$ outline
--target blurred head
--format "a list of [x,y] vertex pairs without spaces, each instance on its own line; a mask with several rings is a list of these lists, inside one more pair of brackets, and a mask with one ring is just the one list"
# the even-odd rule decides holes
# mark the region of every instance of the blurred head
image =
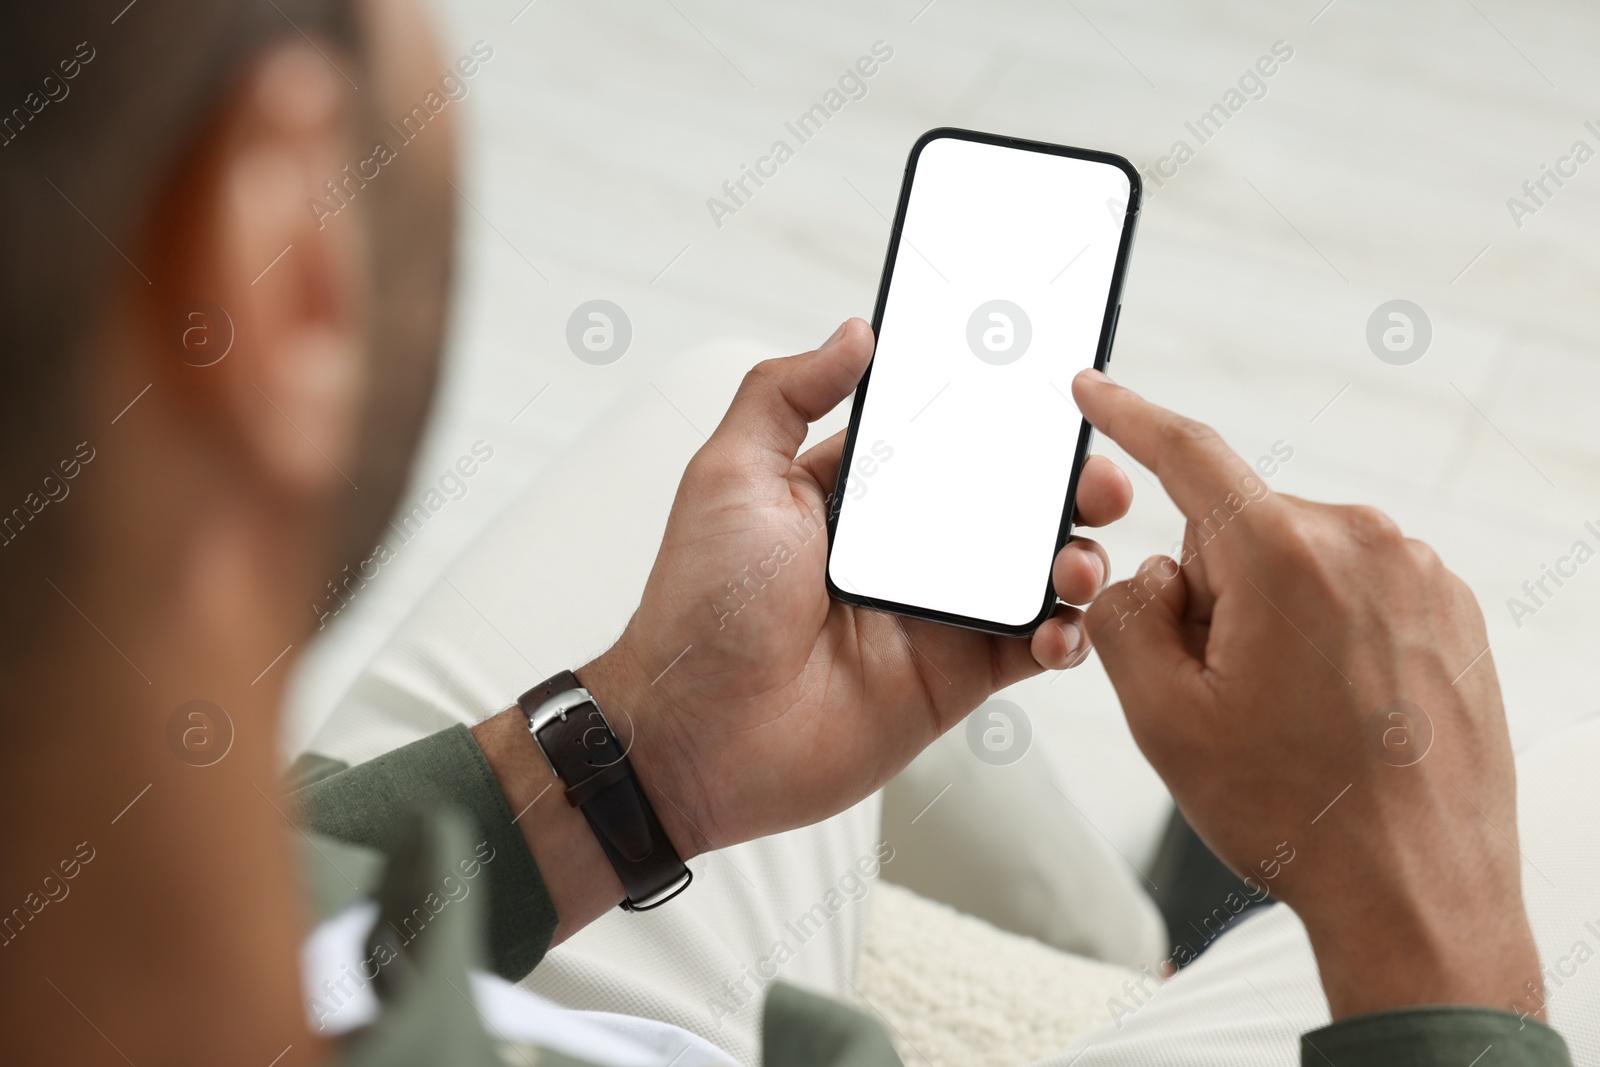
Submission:
[[[0,49],[0,202],[0,341],[6,386],[0,392],[0,582],[8,592],[1,638],[11,650],[34,634],[33,607],[55,595],[39,579],[74,580],[75,601],[143,596],[162,597],[197,559],[250,560],[260,580],[240,582],[237,611],[289,616],[326,579],[366,553],[395,502],[423,423],[436,373],[448,287],[451,232],[452,113],[415,107],[428,93],[465,94],[436,50],[417,0],[141,0],[121,12],[90,18],[79,4],[29,4],[10,13]],[[251,603],[261,587],[282,604]]]

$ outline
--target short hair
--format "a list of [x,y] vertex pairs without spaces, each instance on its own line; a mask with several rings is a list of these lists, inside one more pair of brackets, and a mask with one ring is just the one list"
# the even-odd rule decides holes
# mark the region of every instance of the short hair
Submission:
[[0,364],[4,371],[0,392],[0,507],[8,507],[59,458],[54,453],[87,435],[73,398],[84,385],[83,346],[118,272],[142,275],[144,265],[132,260],[147,235],[139,232],[179,162],[194,144],[251,58],[280,39],[305,36],[358,52],[357,21],[347,0],[123,0],[88,5],[46,1],[8,10],[0,45]]

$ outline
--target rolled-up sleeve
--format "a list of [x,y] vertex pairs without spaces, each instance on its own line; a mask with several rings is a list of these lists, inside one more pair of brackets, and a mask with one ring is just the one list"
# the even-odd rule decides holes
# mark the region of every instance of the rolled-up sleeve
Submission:
[[489,880],[490,963],[498,975],[515,982],[539,964],[550,945],[558,920],[548,891],[487,760],[466,726],[455,726],[353,767],[313,756],[302,759],[291,774],[292,794],[305,828],[341,841],[387,851],[401,828],[400,816],[410,809],[454,808],[473,820],[487,850],[483,870]]
[[1357,1067],[1459,1067],[1513,1064],[1523,1067],[1572,1067],[1569,1053],[1563,1038],[1549,1026],[1510,1012],[1467,1006],[1431,1006],[1377,1012],[1343,1019],[1301,1036],[1301,1060],[1303,1067]]

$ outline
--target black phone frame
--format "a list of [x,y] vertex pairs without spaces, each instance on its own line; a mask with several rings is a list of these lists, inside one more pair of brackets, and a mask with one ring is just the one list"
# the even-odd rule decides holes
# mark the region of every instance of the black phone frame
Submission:
[[[881,327],[918,160],[924,148],[937,139],[957,139],[1108,164],[1123,170],[1130,182],[1129,196],[1093,367],[1103,371],[1108,364],[1120,314],[1123,285],[1142,200],[1142,179],[1132,162],[1117,154],[944,126],[924,133],[913,145],[907,161],[876,300],[872,324],[875,345]],[[828,593],[842,603],[1002,636],[1028,636],[1051,615],[1058,601],[1049,567],[1040,612],[1026,624],[1010,625],[849,593],[833,583],[831,562],[839,511],[844,498],[872,368],[870,363],[855,391],[849,425],[833,492],[827,504],[828,558],[824,576]],[[1082,420],[1054,555],[1071,540],[1078,484],[1094,432],[1087,420]]]

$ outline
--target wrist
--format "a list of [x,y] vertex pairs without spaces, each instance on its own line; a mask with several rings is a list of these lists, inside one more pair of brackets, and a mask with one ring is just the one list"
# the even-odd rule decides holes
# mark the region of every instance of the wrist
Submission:
[[1543,1020],[1545,999],[1537,947],[1518,892],[1475,902],[1471,909],[1452,908],[1449,901],[1366,900],[1348,895],[1331,914],[1303,916],[1333,1020],[1382,1010],[1430,1005],[1467,1005],[1510,1011]]
[[559,920],[552,944],[557,944],[623,900],[623,886],[581,811],[567,803],[562,784],[530,736],[525,715],[516,705],[472,727],[473,735],[491,767],[516,825],[521,831]]
[[702,793],[694,779],[692,763],[675,730],[675,717],[662,689],[654,685],[621,642],[574,673],[582,686],[590,692],[622,744],[633,770],[674,848],[685,862],[712,846],[699,828],[705,821],[698,801]]

